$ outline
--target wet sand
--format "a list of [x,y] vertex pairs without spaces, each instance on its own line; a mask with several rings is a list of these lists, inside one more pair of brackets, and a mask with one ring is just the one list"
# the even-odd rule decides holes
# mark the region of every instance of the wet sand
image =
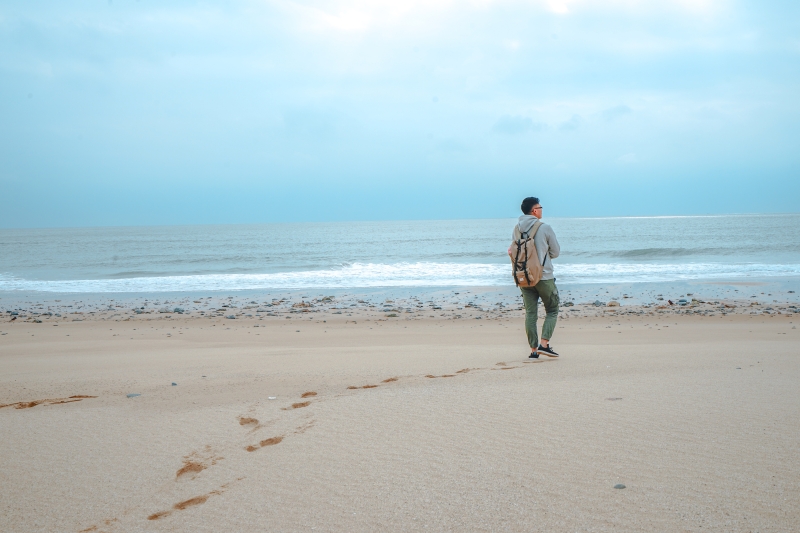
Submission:
[[657,300],[648,305],[599,306],[577,300],[563,309],[553,343],[562,358],[528,360],[518,301],[472,289],[468,295],[367,299],[364,295],[302,298],[302,293],[256,300],[236,297],[149,299],[134,312],[134,299],[17,303],[17,314],[5,313],[0,329],[0,530],[9,531],[493,531],[796,531],[800,522],[800,341],[794,304],[744,298],[725,300],[685,297],[686,305]]

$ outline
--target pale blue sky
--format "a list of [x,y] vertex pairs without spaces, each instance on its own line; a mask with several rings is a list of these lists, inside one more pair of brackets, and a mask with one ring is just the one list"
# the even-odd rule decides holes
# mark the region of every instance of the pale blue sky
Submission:
[[800,184],[800,2],[698,0],[388,1],[269,1],[215,2],[132,0],[0,2],[0,227],[264,222],[314,220],[481,218],[516,216],[522,196],[539,195],[550,216],[797,212]]

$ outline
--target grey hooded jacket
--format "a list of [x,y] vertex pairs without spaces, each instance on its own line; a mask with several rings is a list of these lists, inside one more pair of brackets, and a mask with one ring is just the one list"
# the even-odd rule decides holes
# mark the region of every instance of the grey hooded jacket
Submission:
[[[553,230],[548,224],[542,223],[537,232],[534,241],[539,257],[540,265],[544,259],[542,280],[554,279],[552,260],[560,255],[560,247]],[[529,231],[538,219],[531,215],[523,215],[519,217],[518,223],[515,227],[511,239],[515,241],[520,239],[521,232]]]

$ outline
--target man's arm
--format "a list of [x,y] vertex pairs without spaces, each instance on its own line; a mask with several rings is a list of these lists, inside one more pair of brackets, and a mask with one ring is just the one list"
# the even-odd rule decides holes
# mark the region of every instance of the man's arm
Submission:
[[548,253],[551,259],[559,257],[560,251],[560,246],[558,242],[555,234],[551,227],[548,224],[547,231],[545,235],[548,245]]

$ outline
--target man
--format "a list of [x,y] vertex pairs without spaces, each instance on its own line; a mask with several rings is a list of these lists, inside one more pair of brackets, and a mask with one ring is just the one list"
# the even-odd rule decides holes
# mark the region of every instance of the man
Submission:
[[[539,263],[544,265],[541,280],[532,287],[520,287],[526,312],[525,323],[526,332],[531,352],[529,358],[537,358],[542,354],[551,357],[559,357],[549,343],[556,325],[559,307],[559,297],[553,270],[552,259],[557,258],[560,252],[560,247],[553,230],[548,224],[542,223],[535,235],[534,241],[539,258]],[[523,213],[513,231],[513,241],[520,240],[521,233],[529,231],[537,221],[542,218],[542,208],[537,197],[528,197],[523,200],[521,207]],[[546,315],[542,331],[542,338],[540,344],[537,336],[538,301],[540,297],[545,307]]]

